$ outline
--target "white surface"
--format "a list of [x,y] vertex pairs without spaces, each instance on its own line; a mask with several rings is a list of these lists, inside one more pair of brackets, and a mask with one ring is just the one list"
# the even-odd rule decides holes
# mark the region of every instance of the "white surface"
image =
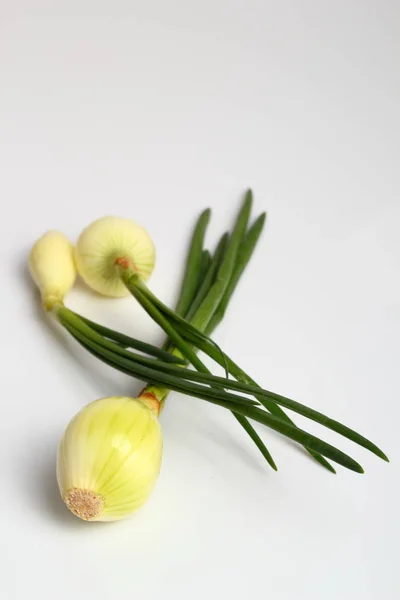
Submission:
[[[273,2],[268,0],[136,1],[3,2],[0,23],[0,196],[2,205],[1,266],[2,361],[1,486],[2,599],[41,598],[156,599],[269,597],[275,600],[393,600],[398,597],[398,520],[400,279],[399,274],[399,101],[399,2],[378,0],[300,1]],[[69,419],[85,402],[109,394],[136,393],[141,385],[97,364],[47,325],[26,275],[26,254],[33,241],[47,228],[60,228],[74,238],[88,221],[108,213],[133,217],[149,228],[158,248],[158,262],[151,288],[169,303],[173,303],[191,226],[201,208],[211,204],[214,210],[208,241],[211,246],[222,229],[229,227],[244,188],[254,187],[257,211],[269,210],[268,229],[217,335],[218,341],[265,386],[306,402],[357,428],[382,446],[393,461],[390,465],[329,432],[323,436],[359,458],[367,472],[362,477],[341,469],[335,478],[276,435],[262,432],[279,464],[279,474],[270,471],[228,413],[174,394],[162,418],[165,440],[164,465],[157,489],[148,505],[129,521],[108,525],[85,524],[70,516],[58,497],[54,471],[56,445]],[[103,301],[79,289],[70,297],[70,305],[106,322],[158,343],[163,337],[132,300]]]

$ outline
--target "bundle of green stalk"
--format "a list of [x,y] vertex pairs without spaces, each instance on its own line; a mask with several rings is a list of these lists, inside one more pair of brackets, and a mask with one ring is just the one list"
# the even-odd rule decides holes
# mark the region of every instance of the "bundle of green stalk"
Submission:
[[[108,217],[95,221],[82,232],[75,248],[60,232],[47,232],[33,247],[30,259],[31,272],[42,293],[43,304],[80,345],[104,363],[147,384],[137,398],[113,397],[91,402],[71,421],[59,446],[57,473],[62,498],[73,513],[86,520],[114,520],[126,517],[145,502],[153,489],[160,467],[162,452],[162,440],[158,416],[171,390],[204,400],[229,410],[259,449],[271,467],[276,470],[274,459],[250,421],[262,424],[302,445],[315,460],[331,472],[336,473],[328,459],[360,474],[364,470],[354,459],[330,444],[296,426],[283,409],[287,409],[306,417],[342,435],[387,461],[387,457],[375,444],[348,427],[300,403],[262,388],[229,357],[209,336],[223,319],[233,293],[250,259],[264,227],[265,214],[261,215],[249,226],[253,195],[248,192],[231,232],[223,234],[213,254],[204,249],[205,234],[210,217],[210,209],[202,212],[194,230],[179,299],[175,310],[171,310],[150,291],[145,282],[154,268],[155,254],[153,242],[145,230],[130,220]],[[168,336],[161,349],[101,325],[68,309],[63,298],[75,283],[76,269],[90,287],[103,295],[117,297],[131,294]],[[198,355],[199,350],[225,369],[225,378],[213,375]]]

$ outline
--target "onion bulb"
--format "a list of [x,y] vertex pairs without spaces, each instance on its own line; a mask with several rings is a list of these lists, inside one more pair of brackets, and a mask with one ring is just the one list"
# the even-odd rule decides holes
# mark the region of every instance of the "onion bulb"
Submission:
[[30,272],[41,293],[43,304],[46,310],[51,310],[57,303],[62,303],[65,295],[71,289],[75,282],[76,276],[76,269],[73,256],[73,248],[71,243],[65,235],[57,231],[48,231],[35,243],[30,253],[29,260],[29,266]]
[[81,276],[90,287],[101,294],[112,297],[122,297],[130,294],[121,279],[119,265],[130,266],[144,281],[149,278],[153,270],[155,262],[155,249],[152,239],[145,229],[131,220],[115,217],[104,217],[95,221],[83,230],[78,240],[75,250],[75,258],[78,271]]
[[112,521],[126,518],[147,501],[152,491],[160,470],[162,454],[162,436],[159,421],[150,408],[137,399],[125,397],[109,397],[92,402],[77,414],[69,424],[59,445],[57,463],[57,477],[61,496],[67,506],[76,516],[88,521]]

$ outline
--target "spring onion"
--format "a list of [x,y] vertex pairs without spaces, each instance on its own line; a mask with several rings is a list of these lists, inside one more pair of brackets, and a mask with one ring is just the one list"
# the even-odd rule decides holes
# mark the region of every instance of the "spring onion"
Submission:
[[[175,311],[168,307],[152,293],[145,283],[154,266],[154,247],[148,233],[130,220],[113,217],[100,218],[82,232],[74,252],[78,271],[89,286],[102,294],[117,297],[131,293],[168,336],[162,349],[99,324],[70,310],[64,303],[64,297],[74,283],[75,273],[71,244],[62,234],[46,235],[34,245],[30,258],[31,273],[41,292],[44,308],[53,314],[64,329],[87,351],[103,363],[146,383],[138,398],[108,398],[90,404],[72,420],[60,445],[58,464],[58,477],[61,494],[66,504],[75,515],[87,520],[114,520],[129,515],[145,501],[154,486],[161,460],[161,431],[157,419],[171,389],[229,410],[263,455],[272,468],[277,469],[273,457],[250,421],[260,423],[300,444],[324,467],[335,473],[328,459],[353,471],[363,473],[361,465],[351,457],[318,437],[298,428],[283,409],[302,415],[347,438],[385,460],[386,456],[375,444],[349,427],[303,404],[260,387],[209,337],[223,318],[238,282],[253,253],[265,224],[265,214],[260,215],[249,227],[253,195],[248,191],[232,231],[221,236],[213,255],[203,246],[210,215],[209,209],[202,213],[194,230],[181,291]],[[226,370],[226,378],[213,375],[197,354],[201,351]],[[140,432],[144,422],[148,423],[145,439]]]

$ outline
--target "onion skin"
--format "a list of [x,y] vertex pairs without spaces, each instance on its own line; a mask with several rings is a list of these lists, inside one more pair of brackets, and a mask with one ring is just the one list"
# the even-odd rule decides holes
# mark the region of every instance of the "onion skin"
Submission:
[[111,297],[121,297],[128,296],[129,292],[123,283],[120,276],[120,267],[122,263],[130,267],[144,280],[149,279],[155,264],[155,249],[152,239],[145,229],[132,220],[115,217],[104,217],[93,222],[82,231],[75,248],[75,259],[78,272],[86,283],[94,290],[103,295]]
[[125,397],[108,397],[90,403],[71,420],[59,445],[57,461],[57,479],[61,495],[66,505],[76,516],[88,521],[111,521],[123,519],[129,516],[147,501],[153,489],[160,471],[162,455],[162,438],[161,427],[155,414],[147,406],[137,399]]
[[76,278],[76,269],[73,256],[73,246],[66,236],[60,232],[56,231],[48,231],[35,243],[30,253],[29,260],[29,269],[32,277],[41,292],[43,304],[46,310],[51,310],[55,305],[63,302],[64,297],[74,285]]

